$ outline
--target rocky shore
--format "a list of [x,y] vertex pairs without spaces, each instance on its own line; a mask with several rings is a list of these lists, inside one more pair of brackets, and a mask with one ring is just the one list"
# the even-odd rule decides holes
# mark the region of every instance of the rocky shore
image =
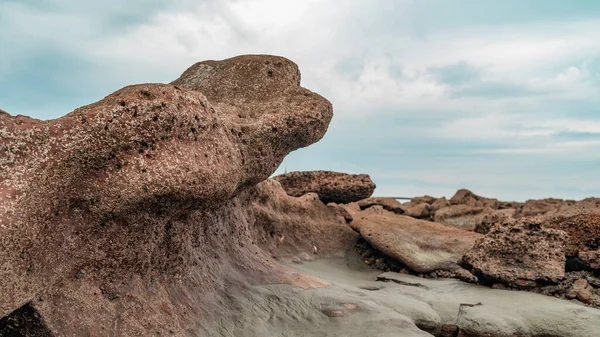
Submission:
[[[246,55],[225,60],[198,62],[171,83],[131,85],[55,120],[44,121],[0,111],[0,336],[446,336],[591,336],[600,329],[600,229],[600,198],[577,201],[550,199],[507,203],[460,190],[451,199],[422,196],[403,203],[393,199],[372,197],[376,184],[367,176],[326,171],[294,172],[270,178],[287,154],[321,140],[334,113],[330,101],[300,86],[300,69],[286,58],[263,55]],[[518,298],[527,298],[527,303],[517,308]]]

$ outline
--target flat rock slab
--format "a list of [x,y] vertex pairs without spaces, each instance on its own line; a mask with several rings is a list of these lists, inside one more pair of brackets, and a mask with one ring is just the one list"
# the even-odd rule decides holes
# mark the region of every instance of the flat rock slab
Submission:
[[354,216],[353,226],[359,229],[362,236],[373,246],[385,254],[400,261],[413,270],[424,273],[442,269],[456,268],[456,264],[460,261],[464,253],[473,247],[476,241],[484,236],[479,234],[445,226],[439,223],[415,219],[411,217],[400,215],[378,208],[370,208]]

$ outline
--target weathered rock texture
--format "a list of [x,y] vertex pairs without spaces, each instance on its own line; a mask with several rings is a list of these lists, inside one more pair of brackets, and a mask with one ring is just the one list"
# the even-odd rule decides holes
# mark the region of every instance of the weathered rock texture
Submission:
[[576,256],[578,252],[592,250],[597,250],[600,246],[600,214],[580,214],[572,216],[564,216],[550,217],[543,223],[547,227],[565,231],[568,235],[568,239],[565,251],[567,256]]
[[330,202],[341,203],[346,203],[355,202],[364,199],[369,198],[372,194],[376,186],[367,174],[350,174],[327,171],[305,171],[303,172],[291,172],[274,177],[275,180],[279,181],[288,194],[291,196],[299,197],[307,193],[316,193],[322,201],[326,204]]
[[473,267],[476,273],[484,275],[494,280],[502,282],[512,286],[523,287],[534,287],[539,282],[549,282],[558,283],[565,277],[565,247],[567,240],[567,236],[565,232],[559,230],[543,228],[541,220],[528,218],[516,222],[497,225],[469,251],[464,255],[464,262],[468,265]]
[[423,273],[441,269],[454,270],[465,252],[472,248],[476,241],[482,237],[480,234],[461,230],[445,226],[434,222],[415,219],[411,217],[396,214],[385,210],[378,206],[353,214],[354,219],[351,224],[360,231],[362,237],[378,250],[402,263],[414,271]]
[[402,204],[402,209],[404,210],[404,214],[411,217],[419,219],[429,219],[431,215],[430,211],[431,209],[431,205],[427,203],[423,202],[417,203],[412,201],[407,203]]
[[470,191],[465,189],[462,189],[457,191],[455,195],[449,200],[452,205],[466,205],[472,207],[487,207],[497,209],[499,205],[498,199],[492,199],[479,196]]
[[245,197],[249,205],[245,207],[249,211],[248,218],[252,220],[251,229],[254,242],[273,256],[281,258],[300,258],[317,254],[322,257],[343,257],[346,250],[351,250],[359,235],[347,225],[347,218],[351,215],[342,208],[324,205],[315,194],[309,193],[297,198],[288,196],[281,186],[277,181],[270,179],[259,184],[247,192]]
[[435,212],[434,221],[450,226],[467,230],[473,230],[478,224],[482,222],[485,215],[492,211],[490,210],[492,209],[480,207],[474,207],[462,204],[459,204],[439,209]]
[[[201,335],[216,326],[199,325],[199,317],[218,316],[224,300],[217,295],[227,288],[230,293],[251,276],[259,279],[310,286],[322,284],[317,280],[301,277],[280,267],[253,242],[257,236],[255,224],[244,208],[248,201],[247,190],[271,175],[289,152],[316,142],[324,135],[332,115],[332,105],[320,96],[300,86],[300,74],[296,65],[287,59],[270,56],[239,56],[230,60],[198,62],[171,84],[145,84],[126,87],[93,104],[78,109],[56,120],[42,121],[0,112],[0,318],[18,309],[34,314],[51,334],[63,336],[95,335],[100,336]],[[298,241],[299,247],[308,247],[308,242]],[[205,321],[217,325],[218,319]]]

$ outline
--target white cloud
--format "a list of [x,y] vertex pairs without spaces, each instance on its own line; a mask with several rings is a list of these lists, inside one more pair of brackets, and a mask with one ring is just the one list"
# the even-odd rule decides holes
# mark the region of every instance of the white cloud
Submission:
[[[0,76],[14,69],[31,55],[39,56],[47,45],[98,66],[93,70],[102,72],[103,91],[138,82],[171,81],[194,62],[207,59],[220,59],[246,53],[265,53],[286,56],[300,65],[304,85],[333,101],[336,114],[334,122],[345,119],[363,125],[364,120],[377,119],[388,120],[400,116],[427,122],[416,131],[414,125],[397,123],[388,129],[396,133],[413,137],[413,143],[391,145],[384,139],[395,138],[376,129],[365,129],[362,135],[365,139],[376,140],[391,153],[412,146],[415,153],[420,143],[432,139],[447,144],[456,143],[491,144],[490,149],[471,149],[473,153],[504,155],[583,156],[599,149],[596,141],[574,140],[566,143],[557,137],[562,133],[600,133],[600,121],[593,116],[581,117],[576,110],[577,104],[598,102],[599,76],[592,66],[594,60],[600,58],[600,21],[563,20],[559,22],[543,21],[511,25],[447,26],[419,34],[420,19],[435,19],[435,13],[416,12],[415,1],[374,0],[369,2],[354,0],[341,2],[330,0],[209,0],[205,1],[181,0],[166,2],[119,29],[107,30],[105,25],[118,14],[135,14],[147,0],[87,2],[68,0],[49,0],[58,10],[47,10],[13,2],[0,2],[0,43],[11,45],[0,53]],[[472,163],[448,163],[443,168],[435,167],[428,174],[407,170],[408,174],[432,184],[454,181],[491,186],[489,180],[501,181],[496,170],[477,174],[464,169]],[[477,70],[462,83],[444,82],[431,71],[456,63]],[[415,157],[401,160],[425,160]],[[350,163],[343,163],[344,167],[355,167]]]

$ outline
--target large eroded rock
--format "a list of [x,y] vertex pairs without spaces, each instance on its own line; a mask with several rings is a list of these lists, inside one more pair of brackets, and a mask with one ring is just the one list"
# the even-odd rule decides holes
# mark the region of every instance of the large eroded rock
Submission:
[[171,84],[145,84],[126,87],[93,104],[80,108],[58,119],[45,121],[0,112],[0,318],[12,313],[32,312],[51,334],[62,336],[100,336],[201,335],[217,328],[221,294],[226,288],[231,292],[241,284],[242,275],[278,282],[312,285],[321,283],[286,272],[253,242],[253,220],[245,208],[249,201],[245,191],[271,175],[289,152],[316,142],[324,135],[332,115],[332,106],[326,99],[300,86],[300,74],[296,65],[285,58],[250,54],[225,60],[198,62]]
[[478,239],[482,237],[480,234],[449,227],[430,221],[421,220],[387,211],[378,206],[376,206],[354,214],[351,225],[359,230],[364,239],[380,251],[393,258],[397,259],[414,271],[424,273],[442,269],[454,269],[466,251],[470,250]]
[[567,236],[565,232],[555,229],[543,228],[541,219],[531,218],[526,218],[515,222],[508,222],[494,226],[486,236],[482,239],[469,251],[464,255],[464,262],[473,267],[476,272],[515,287],[534,287],[539,282],[545,283],[550,282],[557,283],[565,277],[565,246],[567,242]]
[[341,203],[347,203],[359,201],[370,197],[376,187],[368,175],[364,174],[350,174],[328,171],[305,171],[303,172],[291,172],[274,177],[275,180],[279,181],[289,195],[298,197],[308,193],[316,193],[322,201],[326,204],[330,202]]

